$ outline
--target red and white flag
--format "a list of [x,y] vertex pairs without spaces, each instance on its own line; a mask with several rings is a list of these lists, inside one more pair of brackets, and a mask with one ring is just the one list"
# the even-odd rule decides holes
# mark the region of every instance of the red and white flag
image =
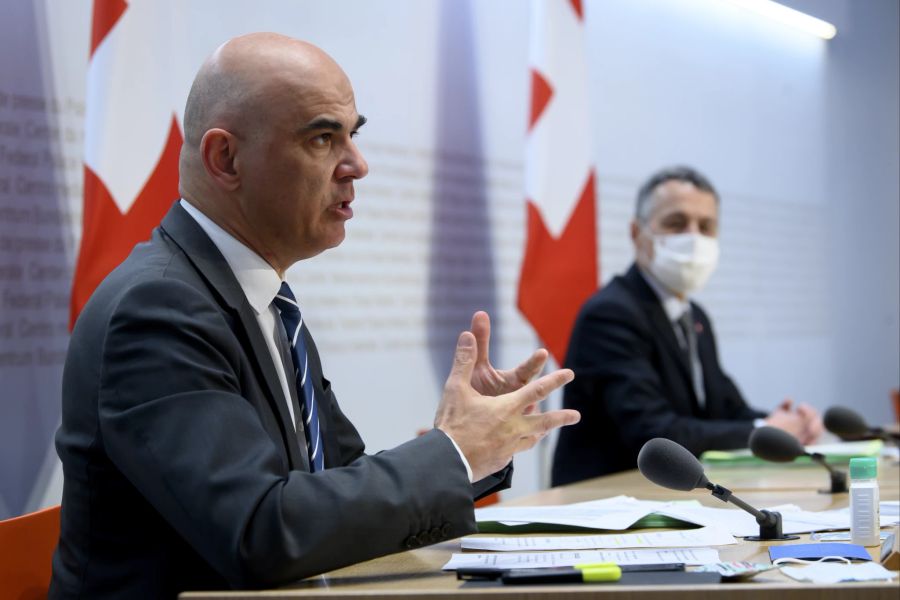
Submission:
[[595,177],[591,157],[584,15],[581,0],[532,0],[530,64],[531,100],[526,146],[525,185],[527,208],[527,238],[518,291],[518,305],[558,364],[563,363],[571,330],[580,307],[598,285]]
[[182,139],[172,94],[172,10],[170,2],[155,0],[94,0],[86,101],[84,174],[84,205],[82,238],[73,281],[70,312],[70,328],[97,285],[125,258],[136,243],[147,239],[178,195],[178,160]]

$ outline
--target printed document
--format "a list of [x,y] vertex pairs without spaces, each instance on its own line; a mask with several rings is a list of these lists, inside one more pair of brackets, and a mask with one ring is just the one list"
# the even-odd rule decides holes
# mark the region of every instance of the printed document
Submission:
[[462,568],[482,568],[511,569],[573,566],[577,564],[611,562],[619,565],[683,563],[687,565],[696,565],[720,562],[717,550],[709,548],[686,548],[682,549],[652,549],[597,551],[553,552],[533,552],[479,553],[454,553],[449,562],[443,566],[443,570],[454,570]]
[[736,544],[736,539],[729,532],[713,527],[704,527],[698,529],[640,533],[603,535],[543,536],[465,537],[461,540],[463,549],[470,550],[496,551],[565,550],[635,548],[663,548],[713,546]]

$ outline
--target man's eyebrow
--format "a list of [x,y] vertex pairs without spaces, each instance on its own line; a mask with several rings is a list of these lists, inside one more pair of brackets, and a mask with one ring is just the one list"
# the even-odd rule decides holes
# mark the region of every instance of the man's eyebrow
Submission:
[[[313,131],[323,129],[335,131],[339,131],[343,129],[343,124],[338,121],[337,120],[325,117],[321,117],[313,120],[302,127],[300,131],[305,132]],[[361,127],[367,122],[367,118],[362,115],[359,115],[353,129],[354,132]]]
[[342,129],[343,125],[337,120],[325,117],[319,117],[301,127],[300,131],[305,132],[323,129],[338,131]]

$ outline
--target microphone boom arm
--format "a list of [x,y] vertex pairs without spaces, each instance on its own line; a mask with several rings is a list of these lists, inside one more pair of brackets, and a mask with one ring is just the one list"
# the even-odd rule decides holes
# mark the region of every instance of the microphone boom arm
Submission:
[[824,493],[841,493],[848,492],[847,473],[834,468],[825,460],[825,456],[820,453],[809,453],[808,455],[812,461],[821,465],[827,469],[830,475],[830,490],[820,490]]
[[758,510],[734,495],[729,489],[717,484],[707,482],[705,488],[710,490],[713,496],[725,502],[729,502],[735,505],[754,516],[760,528],[759,536],[747,536],[746,540],[775,540],[798,539],[798,536],[784,536],[782,529],[782,515],[776,511]]

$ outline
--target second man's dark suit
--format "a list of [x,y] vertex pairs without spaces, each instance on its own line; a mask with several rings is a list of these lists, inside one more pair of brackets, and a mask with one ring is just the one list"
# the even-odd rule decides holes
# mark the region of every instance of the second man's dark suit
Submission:
[[560,485],[636,467],[637,453],[650,438],[663,437],[677,442],[696,454],[711,449],[745,448],[755,419],[766,415],[748,407],[736,386],[720,367],[714,334],[708,317],[698,305],[691,303],[697,337],[698,352],[703,371],[706,403],[700,408],[691,382],[689,361],[657,296],[644,279],[634,264],[625,275],[616,277],[587,301],[577,317],[570,340],[565,366],[574,370],[576,379],[565,387],[563,407],[581,411],[581,422],[561,430],[553,461],[552,484]]
[[[255,314],[226,261],[198,223],[176,203],[148,243],[140,245],[99,287],[84,309],[73,332],[63,378],[63,413],[56,443],[65,474],[59,547],[54,557],[50,598],[173,598],[181,590],[273,586],[363,560],[474,532],[473,497],[501,481],[492,477],[473,488],[449,437],[435,430],[391,450],[368,457],[358,433],[339,408],[308,331],[304,329],[318,405],[327,469],[310,474],[304,441],[294,430],[272,360]],[[390,419],[392,398],[370,398],[383,404],[386,421]]]

